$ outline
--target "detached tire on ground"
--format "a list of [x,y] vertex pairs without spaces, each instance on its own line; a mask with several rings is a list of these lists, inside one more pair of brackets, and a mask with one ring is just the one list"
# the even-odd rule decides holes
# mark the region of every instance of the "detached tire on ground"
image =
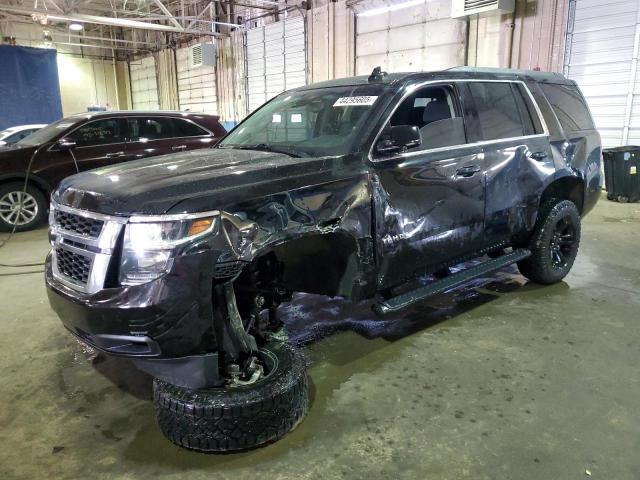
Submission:
[[249,449],[280,438],[297,426],[308,411],[308,385],[304,357],[298,350],[284,343],[274,343],[260,349],[260,357],[268,367],[267,375],[252,385],[193,390],[175,386],[158,379],[154,379],[154,400],[157,421],[164,435],[179,446],[205,452],[224,452]]
[[537,283],[548,284],[559,282],[568,274],[575,260],[579,247],[581,228],[579,211],[574,203],[568,200],[552,199],[541,206],[540,212],[536,226],[531,239],[530,248],[533,255],[517,263],[520,273],[529,279]]

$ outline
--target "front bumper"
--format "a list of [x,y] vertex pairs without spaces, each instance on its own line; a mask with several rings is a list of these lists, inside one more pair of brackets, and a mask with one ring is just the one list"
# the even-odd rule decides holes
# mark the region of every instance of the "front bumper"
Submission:
[[66,328],[79,338],[99,350],[114,355],[139,358],[173,358],[207,353],[215,349],[215,335],[213,329],[212,285],[214,258],[212,252],[202,252],[195,254],[177,257],[170,271],[154,281],[140,285],[104,289],[92,294],[77,291],[64,284],[52,274],[51,254],[46,260],[45,275],[49,302]]

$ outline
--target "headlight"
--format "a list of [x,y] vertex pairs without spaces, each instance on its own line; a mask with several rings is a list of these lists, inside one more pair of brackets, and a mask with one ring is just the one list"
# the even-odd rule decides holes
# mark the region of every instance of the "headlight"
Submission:
[[145,283],[159,277],[169,269],[172,259],[172,252],[175,247],[209,233],[214,227],[214,217],[196,219],[158,222],[140,222],[128,223],[125,229],[124,242],[121,260],[119,278],[121,285],[135,285]]

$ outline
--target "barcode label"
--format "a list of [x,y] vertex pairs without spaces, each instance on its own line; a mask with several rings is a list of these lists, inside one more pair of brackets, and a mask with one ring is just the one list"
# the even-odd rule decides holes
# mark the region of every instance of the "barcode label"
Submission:
[[377,100],[378,96],[354,96],[350,97],[339,97],[333,105],[334,107],[353,106],[371,106]]

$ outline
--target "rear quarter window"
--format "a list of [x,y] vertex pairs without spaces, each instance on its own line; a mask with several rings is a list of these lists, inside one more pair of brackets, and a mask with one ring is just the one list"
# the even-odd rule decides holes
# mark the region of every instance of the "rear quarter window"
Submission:
[[[494,140],[517,137],[525,135],[525,126],[520,115],[520,111],[510,83],[506,82],[470,82],[468,85],[476,107],[482,135],[482,140]],[[533,129],[532,125],[528,128]]]
[[553,110],[560,124],[565,131],[575,131],[593,129],[594,127],[590,113],[582,95],[576,86],[570,85],[562,85],[558,84],[542,83],[540,86]]
[[205,136],[209,134],[209,133],[200,127],[193,123],[185,120],[179,119],[172,119],[174,126],[174,130],[176,137],[184,137],[201,136]]

